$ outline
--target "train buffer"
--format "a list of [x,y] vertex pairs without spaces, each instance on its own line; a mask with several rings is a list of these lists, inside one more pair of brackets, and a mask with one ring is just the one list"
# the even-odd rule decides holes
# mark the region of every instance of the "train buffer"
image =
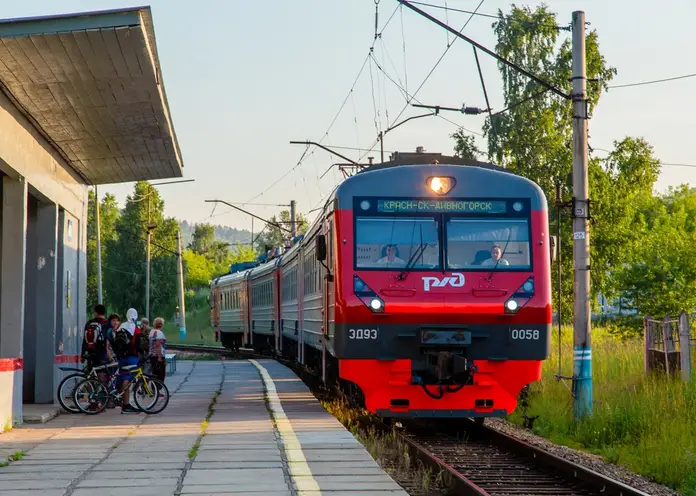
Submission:
[[406,494],[379,466],[360,443],[332,416],[328,414],[299,378],[288,368],[272,360],[181,361],[177,372],[166,380],[172,394],[168,407],[159,415],[121,414],[118,408],[93,416],[63,414],[46,424],[22,426],[0,435],[0,494],[57,496],[67,494],[78,496],[98,494],[138,496],[235,493],[272,495],[317,494]]

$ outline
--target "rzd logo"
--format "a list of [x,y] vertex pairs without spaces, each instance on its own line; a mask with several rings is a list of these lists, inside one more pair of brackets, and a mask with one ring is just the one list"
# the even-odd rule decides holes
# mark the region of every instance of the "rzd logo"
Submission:
[[440,280],[438,277],[431,276],[427,277],[422,277],[424,285],[424,291],[429,292],[431,287],[444,287],[448,285],[452,287],[463,287],[465,283],[465,278],[463,274],[459,273],[452,273],[452,276],[446,276]]

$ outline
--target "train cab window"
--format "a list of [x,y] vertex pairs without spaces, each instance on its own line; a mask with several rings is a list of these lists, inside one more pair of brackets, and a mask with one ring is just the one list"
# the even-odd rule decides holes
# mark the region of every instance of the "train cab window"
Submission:
[[454,270],[462,269],[471,270],[489,270],[495,267],[498,270],[527,270],[531,268],[531,253],[529,237],[529,225],[527,219],[488,219],[466,218],[449,218],[446,223],[447,243],[447,269]]
[[412,270],[435,269],[440,268],[439,222],[436,218],[427,216],[419,217],[401,217],[369,216],[371,217],[356,217],[356,247],[355,255],[357,268],[363,268],[389,270],[402,270],[411,258],[417,256],[412,263]]

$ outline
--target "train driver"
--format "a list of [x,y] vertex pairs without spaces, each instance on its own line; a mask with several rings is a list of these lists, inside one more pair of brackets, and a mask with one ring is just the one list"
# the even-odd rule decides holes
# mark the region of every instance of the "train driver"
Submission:
[[399,257],[399,251],[397,246],[393,244],[389,244],[382,249],[382,253],[384,256],[376,261],[377,264],[400,265],[405,265],[406,262]]
[[495,243],[492,247],[490,251],[491,257],[483,262],[482,262],[481,266],[490,266],[503,265],[508,266],[509,262],[503,258],[503,251],[499,244]]

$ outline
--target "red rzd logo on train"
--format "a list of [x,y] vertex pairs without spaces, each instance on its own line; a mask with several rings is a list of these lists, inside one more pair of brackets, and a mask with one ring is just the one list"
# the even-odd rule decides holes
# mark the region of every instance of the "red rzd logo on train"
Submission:
[[441,279],[437,277],[432,276],[422,277],[424,285],[424,291],[429,292],[431,287],[444,287],[448,285],[452,287],[463,287],[465,283],[465,276],[461,273],[452,273],[452,276],[446,276]]

